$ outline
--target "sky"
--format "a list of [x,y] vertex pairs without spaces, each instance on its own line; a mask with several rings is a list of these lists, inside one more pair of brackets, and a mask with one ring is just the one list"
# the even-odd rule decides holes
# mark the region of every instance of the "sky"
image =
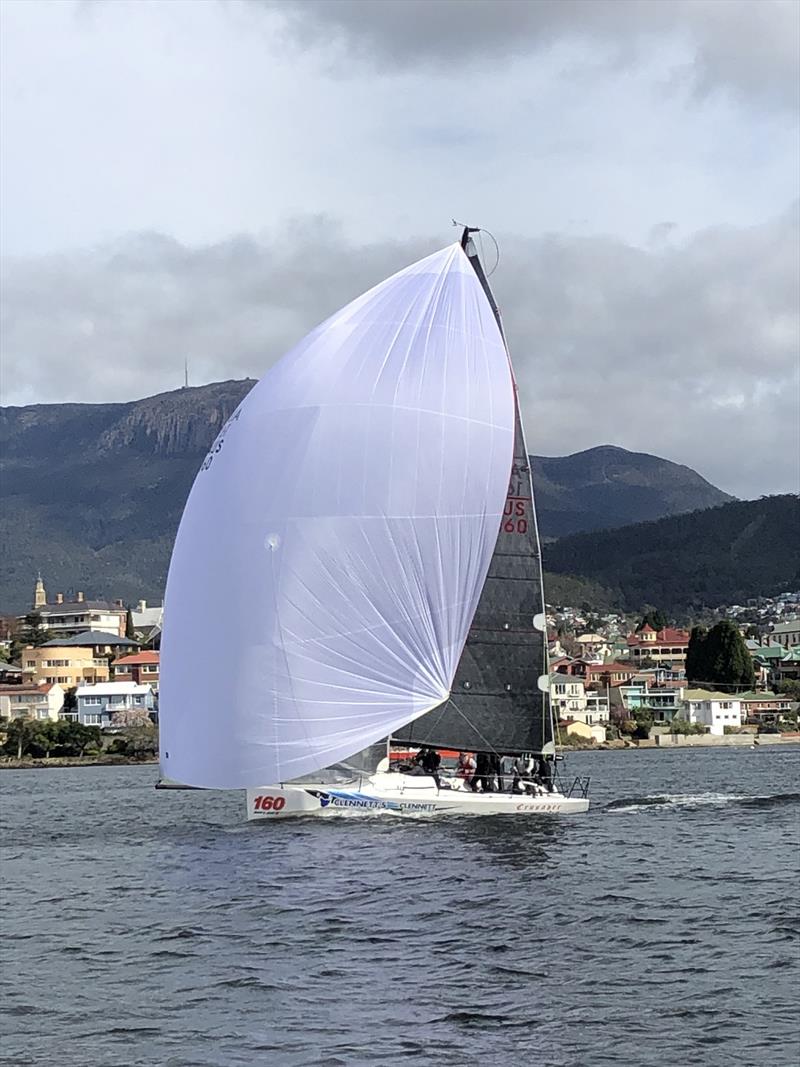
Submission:
[[[0,7],[0,400],[7,405],[131,400],[181,386],[187,359],[191,384],[262,375],[286,349],[337,308],[407,263],[456,239],[452,218],[490,230],[501,252],[492,277],[519,381],[529,448],[539,455],[563,455],[607,442],[687,464],[727,491],[743,497],[800,490],[800,247],[799,4],[794,0],[260,0],[54,0],[5,0]],[[489,269],[498,257],[489,236],[482,242]]]

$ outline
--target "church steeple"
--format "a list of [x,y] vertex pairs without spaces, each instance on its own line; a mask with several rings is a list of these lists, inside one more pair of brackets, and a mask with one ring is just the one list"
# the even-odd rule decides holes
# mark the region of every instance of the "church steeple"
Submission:
[[35,586],[33,607],[35,609],[39,609],[46,606],[47,602],[46,593],[41,574],[39,571]]

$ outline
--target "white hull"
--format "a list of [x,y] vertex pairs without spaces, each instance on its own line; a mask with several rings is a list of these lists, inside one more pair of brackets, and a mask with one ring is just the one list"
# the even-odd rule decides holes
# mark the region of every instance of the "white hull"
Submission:
[[585,813],[589,807],[588,799],[541,791],[535,794],[489,793],[474,793],[460,781],[452,782],[452,788],[438,788],[430,777],[381,772],[345,785],[307,784],[287,784],[247,790],[247,820],[272,819],[308,815],[337,816],[359,814],[389,814],[406,816],[437,815],[559,815]]

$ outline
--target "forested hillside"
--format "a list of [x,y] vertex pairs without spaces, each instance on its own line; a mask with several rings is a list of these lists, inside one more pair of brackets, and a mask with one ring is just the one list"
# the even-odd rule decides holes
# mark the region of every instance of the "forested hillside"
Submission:
[[[255,383],[248,379],[183,389],[127,403],[42,405],[0,409],[0,474],[4,504],[0,513],[0,548],[3,570],[0,586],[0,611],[21,612],[29,606],[34,578],[40,570],[49,590],[82,590],[91,596],[159,600],[163,593],[172,543],[193,478],[217,432]],[[604,445],[565,457],[532,457],[541,534],[546,541],[576,530],[592,530],[713,505],[728,497],[691,469],[653,456]],[[598,607],[610,595],[582,581],[577,584]],[[565,594],[576,591],[575,581]]]
[[600,585],[612,601],[625,610],[638,610],[645,605],[655,605],[672,612],[719,606],[800,587],[800,558],[798,532],[800,528],[800,496],[782,495],[751,501],[737,501],[714,508],[606,531],[574,535],[544,547],[545,569],[555,575],[577,576]]

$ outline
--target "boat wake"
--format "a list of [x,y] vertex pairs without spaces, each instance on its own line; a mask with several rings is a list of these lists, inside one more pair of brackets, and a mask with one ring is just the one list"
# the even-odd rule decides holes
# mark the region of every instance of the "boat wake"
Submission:
[[693,808],[706,806],[732,804],[743,807],[770,808],[800,803],[800,792],[769,795],[732,794],[708,792],[695,794],[661,794],[618,799],[607,804],[604,810],[616,813],[627,813],[665,807],[670,808]]

